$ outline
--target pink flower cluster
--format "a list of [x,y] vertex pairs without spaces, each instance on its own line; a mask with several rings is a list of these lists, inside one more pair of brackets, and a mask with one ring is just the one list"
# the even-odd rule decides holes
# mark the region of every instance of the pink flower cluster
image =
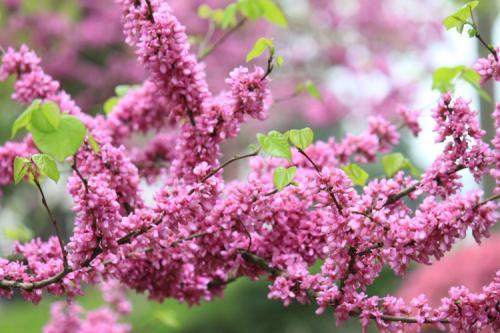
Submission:
[[474,68],[481,77],[481,83],[484,83],[492,79],[495,81],[500,81],[500,63],[498,57],[500,54],[500,46],[495,49],[496,53],[496,57],[492,54],[488,54],[487,58],[481,58],[475,63]]
[[[75,220],[73,234],[62,252],[56,238],[16,245],[15,254],[23,260],[0,259],[0,296],[11,297],[15,288],[21,289],[24,299],[39,301],[43,291],[71,297],[83,293],[82,285],[104,283],[105,297],[119,314],[131,311],[124,297],[124,288],[147,293],[150,299],[160,301],[170,298],[194,304],[220,296],[228,283],[243,276],[255,279],[267,274],[271,282],[269,297],[285,303],[316,301],[319,313],[332,309],[339,324],[350,317],[358,317],[365,330],[373,320],[382,332],[399,332],[412,325],[419,328],[424,324],[447,325],[451,331],[477,332],[485,328],[500,329],[498,302],[499,276],[478,294],[461,287],[452,288],[439,307],[431,309],[425,297],[416,297],[408,304],[393,296],[380,297],[367,294],[367,290],[387,264],[398,274],[404,274],[411,262],[428,264],[440,258],[470,230],[479,243],[499,219],[497,197],[482,200],[478,189],[459,195],[461,184],[458,170],[467,169],[479,180],[491,169],[498,169],[498,138],[494,140],[495,154],[484,140],[476,115],[465,100],[444,95],[433,112],[438,142],[445,142],[445,150],[418,181],[400,170],[392,178],[372,179],[359,192],[340,166],[353,161],[372,163],[399,143],[400,137],[396,126],[379,116],[369,118],[367,132],[359,135],[348,135],[342,140],[319,141],[304,150],[292,149],[291,161],[259,157],[252,158],[248,181],[224,182],[221,176],[221,143],[238,135],[241,124],[248,118],[265,119],[272,100],[265,71],[257,66],[253,71],[240,67],[231,72],[226,82],[229,89],[213,96],[206,83],[203,67],[189,51],[185,30],[164,1],[121,0],[127,42],[135,47],[140,60],[151,76],[143,85],[124,96],[109,116],[93,118],[80,112],[78,107],[40,67],[38,58],[24,46],[20,51],[9,49],[0,68],[3,80],[9,75],[17,75],[14,97],[27,104],[36,98],[54,100],[64,110],[81,118],[100,145],[100,152],[95,152],[86,141],[71,162],[73,173],[68,182],[68,190],[74,201]],[[82,320],[82,310],[72,302],[66,309],[61,303],[53,307],[53,321],[46,327],[45,332],[128,332],[129,327],[118,323],[116,314],[105,309],[89,312]],[[0,151],[0,166],[6,165],[10,174],[1,183],[10,178],[13,155],[26,156],[36,151],[28,137],[23,143],[7,143]],[[278,192],[273,185],[273,172],[276,166],[297,166],[296,186],[288,186]],[[140,184],[142,179],[152,181],[161,175],[163,184],[151,205],[145,205]],[[122,145],[133,133],[154,131],[153,138],[145,148],[129,150]],[[406,126],[417,135],[419,130],[416,114],[403,108],[400,112]],[[308,269],[319,260],[323,261],[320,272],[312,274]],[[68,268],[63,261],[63,252],[68,252]],[[412,206],[406,199],[423,201]]]
[[51,309],[52,319],[44,328],[43,333],[64,333],[68,332],[81,333],[127,333],[131,331],[130,325],[122,324],[118,322],[118,316],[114,312],[107,308],[102,308],[85,313],[82,307],[75,303],[66,304],[63,302],[58,302],[53,304]]

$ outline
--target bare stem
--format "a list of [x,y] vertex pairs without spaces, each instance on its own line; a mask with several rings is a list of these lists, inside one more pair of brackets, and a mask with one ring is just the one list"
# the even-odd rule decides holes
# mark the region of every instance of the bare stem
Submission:
[[46,210],[50,218],[52,224],[55,230],[61,250],[62,255],[63,257],[63,261],[64,269],[65,271],[68,267],[67,254],[62,236],[62,234],[60,230],[57,222],[52,212],[47,203],[46,198],[39,182],[36,176],[36,174],[33,174],[33,179],[36,186],[40,194],[42,199],[42,203]]
[[[320,167],[305,153],[305,151],[300,148],[297,147],[298,150],[300,154],[301,154],[306,158],[316,171],[319,177],[322,177],[322,171]],[[327,185],[327,189],[326,189],[333,201],[340,214],[344,213],[342,212],[342,206],[339,201],[338,201],[332,188],[330,185]]]
[[201,183],[205,182],[208,179],[224,168],[228,165],[239,160],[245,159],[246,158],[253,157],[258,155],[261,149],[257,149],[257,150],[251,153],[243,155],[237,156],[235,156],[229,160],[225,162],[218,167],[214,169],[201,179],[200,182]]
[[498,56],[497,52],[494,47],[493,47],[486,42],[480,34],[478,30],[478,26],[475,19],[473,12],[471,7],[469,7],[470,12],[473,23],[473,27],[475,31],[475,36],[484,47],[493,55],[494,59],[498,62]]
[[245,18],[239,21],[235,26],[228,30],[218,39],[212,45],[202,52],[200,56],[199,55],[199,60],[203,60],[207,57],[228,38],[228,37],[239,29],[246,23],[247,19]]

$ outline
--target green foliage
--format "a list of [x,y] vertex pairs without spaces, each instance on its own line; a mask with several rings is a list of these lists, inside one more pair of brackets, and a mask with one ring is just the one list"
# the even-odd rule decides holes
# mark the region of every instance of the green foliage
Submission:
[[276,57],[276,63],[278,66],[279,67],[283,66],[284,62],[284,57],[280,55]]
[[[474,9],[479,5],[479,1],[472,1],[467,3],[460,9],[443,20],[443,24],[447,30],[455,28],[460,33],[462,33],[465,26],[470,25],[475,31],[476,29],[473,23],[469,22],[468,20],[471,16]],[[470,37],[475,37],[475,33],[474,35]]]
[[399,153],[393,153],[382,157],[382,162],[385,173],[390,177],[392,177],[399,171],[405,169],[409,171],[413,176],[418,177],[420,176],[420,171],[415,167],[413,165],[410,160],[406,158],[403,154]]
[[[257,2],[260,6],[262,10],[262,14],[265,19],[274,24],[285,28],[289,25],[288,24],[287,19],[282,11],[273,1],[269,0],[258,0]],[[254,0],[249,0],[252,1]]]
[[90,133],[89,131],[87,134],[88,142],[95,153],[98,154],[100,151],[100,146],[94,138]]
[[480,75],[474,70],[462,65],[451,67],[441,67],[435,70],[433,74],[433,80],[432,89],[440,91],[441,93],[445,93],[449,91],[454,91],[457,81],[463,80],[469,84],[479,93],[481,97],[487,101],[491,102],[491,98],[486,91],[483,90],[480,86]]
[[3,231],[4,236],[8,239],[15,241],[26,242],[32,239],[33,237],[33,231],[24,225],[20,224],[13,227],[4,227],[2,231]]
[[54,159],[50,156],[46,154],[36,154],[31,157],[32,160],[37,167],[41,175],[46,176],[53,180],[57,183],[60,177],[59,171],[56,163]]
[[305,149],[313,142],[314,138],[314,134],[311,128],[308,127],[303,129],[297,130],[299,129],[294,129],[289,131],[289,138],[292,144],[298,148],[302,149],[303,150]]
[[251,51],[247,54],[246,59],[247,63],[254,59],[260,56],[267,50],[273,55],[275,51],[274,47],[273,42],[271,39],[265,38],[259,38],[254,45]]
[[58,129],[49,133],[43,132],[38,130],[33,127],[31,131],[34,141],[39,150],[52,156],[59,161],[63,161],[70,156],[74,155],[78,150],[84,141],[86,133],[86,129],[83,123],[76,117],[68,115],[61,115],[60,122]]
[[58,105],[53,102],[49,101],[40,105],[39,107],[33,110],[31,118],[31,126],[40,132],[49,133],[57,130],[60,124],[60,120],[61,114]]
[[352,163],[349,164],[344,166],[341,166],[341,168],[347,175],[352,181],[355,185],[362,186],[364,186],[369,178],[369,174],[361,167],[358,164]]
[[30,160],[25,158],[20,157],[16,157],[13,164],[13,173],[14,183],[17,184],[23,180],[23,179],[26,175],[29,169],[30,165]]
[[205,4],[201,5],[198,9],[198,16],[205,19],[211,20],[216,26],[226,29],[234,27],[238,22],[238,13],[241,17],[255,21],[262,18],[275,25],[286,28],[288,25],[287,19],[281,9],[271,0],[238,0],[238,1],[230,4],[224,8],[214,9]]
[[110,98],[106,100],[103,106],[104,113],[107,115],[111,113],[114,107],[118,104],[119,100],[119,98],[114,96],[115,97],[110,97]]
[[306,80],[305,82],[302,82],[298,84],[295,88],[295,94],[298,95],[305,91],[312,97],[322,101],[322,97],[320,92],[315,84],[310,80]]
[[271,156],[284,158],[291,162],[291,148],[288,139],[287,135],[276,131],[271,131],[266,135],[259,133],[257,136],[258,141],[264,152]]
[[295,166],[293,166],[288,168],[280,167],[276,168],[273,175],[273,182],[277,190],[280,191],[287,186],[290,185],[294,178],[297,170]]
[[41,101],[42,100],[37,99],[32,102],[32,103],[15,121],[12,127],[11,137],[14,138],[18,131],[23,128],[27,127],[30,124],[33,112],[40,107]]
[[128,93],[133,90],[136,90],[141,87],[138,85],[119,85],[115,87],[115,92],[116,96],[112,96],[106,100],[103,106],[103,110],[106,115],[110,114],[115,106],[117,105],[121,98],[125,96]]
[[237,20],[236,15],[238,10],[238,6],[235,4],[229,4],[223,12],[221,23],[221,27],[224,29],[235,26],[237,24]]

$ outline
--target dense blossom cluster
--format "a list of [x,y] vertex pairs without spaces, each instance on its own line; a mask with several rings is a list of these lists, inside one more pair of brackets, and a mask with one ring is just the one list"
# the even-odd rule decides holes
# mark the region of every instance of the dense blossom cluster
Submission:
[[[241,124],[249,118],[264,120],[272,103],[267,71],[257,66],[253,71],[239,66],[229,74],[227,90],[215,95],[209,90],[202,64],[190,53],[185,30],[164,1],[121,0],[126,38],[151,76],[145,83],[122,98],[108,117],[85,115],[51,77],[42,71],[38,57],[25,46],[18,51],[10,48],[3,57],[0,78],[17,75],[14,98],[25,104],[37,98],[56,102],[62,110],[82,119],[101,148],[95,151],[88,139],[70,161],[73,173],[68,182],[68,190],[73,199],[76,215],[73,233],[68,244],[61,249],[58,239],[38,240],[16,245],[15,254],[23,260],[0,259],[0,296],[11,297],[15,289],[21,289],[24,299],[39,302],[43,291],[70,297],[83,293],[83,283],[104,284],[105,298],[115,310],[102,309],[85,314],[75,303],[54,305],[53,318],[44,332],[129,332],[129,327],[119,323],[117,313],[127,314],[130,308],[123,295],[124,288],[147,293],[150,299],[160,301],[171,298],[194,304],[220,296],[228,283],[244,275],[253,279],[267,274],[271,281],[269,298],[282,300],[283,304],[317,302],[318,314],[333,309],[339,324],[352,316],[359,317],[364,330],[373,320],[381,331],[399,332],[413,325],[432,324],[458,332],[478,332],[485,328],[500,330],[498,299],[500,291],[499,275],[477,294],[462,287],[453,287],[438,307],[432,308],[423,295],[406,303],[400,298],[367,295],[367,290],[387,264],[398,274],[404,274],[411,262],[428,264],[440,258],[471,230],[478,243],[499,219],[497,196],[485,200],[478,189],[462,194],[459,170],[468,169],[479,182],[489,171],[498,176],[498,132],[492,150],[485,141],[476,116],[465,100],[444,94],[433,112],[438,142],[445,142],[445,150],[418,181],[400,170],[391,178],[373,178],[359,192],[341,167],[352,161],[375,163],[379,154],[390,152],[400,141],[399,129],[381,116],[369,117],[367,133],[348,136],[341,140],[318,141],[305,149],[293,148],[291,160],[264,158],[254,153],[247,182],[223,182],[220,144],[238,134]],[[9,142],[0,151],[0,166],[6,166],[7,173],[0,176],[0,185],[12,178],[12,161],[14,156],[27,156],[37,151],[28,136],[22,143]],[[278,192],[273,185],[273,171],[277,166],[297,166],[296,186],[288,186]],[[140,179],[153,182],[160,175],[163,185],[149,206],[143,201]],[[153,132],[153,138],[145,148],[126,148],[123,144],[136,132]],[[416,113],[401,107],[400,113],[406,126],[417,136],[420,129]],[[311,273],[309,268],[318,261],[322,261],[320,273]],[[406,200],[423,200],[413,208]],[[494,115],[498,126],[499,106]]]
[[474,69],[478,72],[481,77],[481,83],[484,83],[492,79],[496,81],[500,81],[500,61],[498,60],[498,56],[500,53],[500,47],[495,50],[496,54],[488,54],[487,58],[482,58],[478,60],[474,66]]

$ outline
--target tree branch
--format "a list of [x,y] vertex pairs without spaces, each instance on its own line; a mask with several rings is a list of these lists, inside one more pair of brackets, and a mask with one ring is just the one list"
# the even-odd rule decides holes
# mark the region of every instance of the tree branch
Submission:
[[225,32],[222,36],[218,39],[199,56],[199,60],[203,60],[207,57],[219,46],[232,34],[242,27],[246,22],[248,20],[245,18],[243,18],[233,27]]

